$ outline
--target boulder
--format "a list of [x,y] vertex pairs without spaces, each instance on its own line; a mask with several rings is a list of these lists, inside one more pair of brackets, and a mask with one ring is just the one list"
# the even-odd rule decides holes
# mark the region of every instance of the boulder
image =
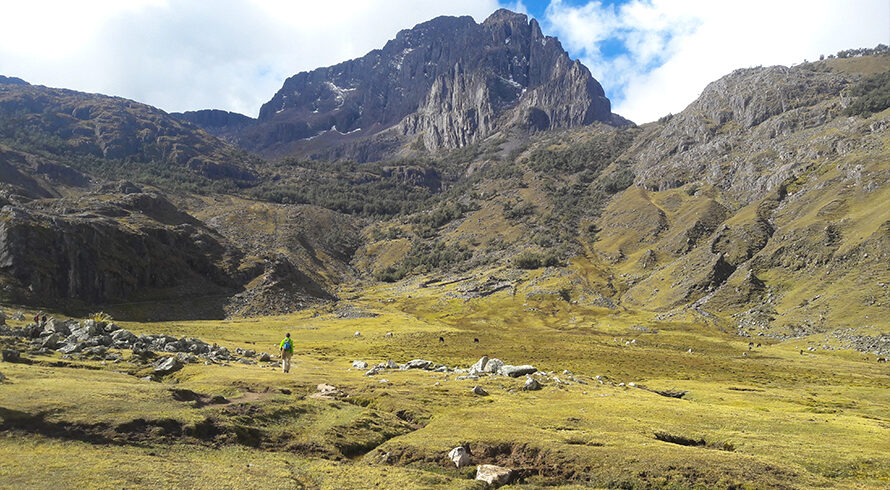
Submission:
[[359,369],[367,369],[368,365],[368,363],[364,361],[358,360],[356,360],[352,362],[352,368]]
[[93,347],[87,348],[82,351],[83,355],[87,356],[91,356],[104,357],[107,351],[107,348],[103,346],[97,346]]
[[11,319],[17,321],[24,321],[25,319],[23,312],[19,311],[11,315]]
[[154,373],[160,375],[167,375],[180,369],[184,366],[181,361],[175,357],[167,357],[158,360],[155,364]]
[[526,381],[522,389],[526,391],[536,391],[541,389],[542,385],[535,379],[529,376],[528,375]]
[[487,396],[490,394],[480,386],[476,385],[472,390],[473,393],[480,396]]
[[260,362],[269,362],[271,361],[271,357],[269,353],[264,352],[260,354],[259,359]]
[[373,376],[379,374],[379,368],[377,367],[375,367],[369,370],[364,373],[365,376]]
[[458,446],[451,450],[448,454],[448,458],[455,464],[457,468],[461,468],[470,464],[470,458],[469,453],[466,448],[462,446]]
[[429,368],[432,364],[432,362],[427,360],[419,359],[414,359],[405,364],[406,369],[425,369]]
[[537,371],[537,369],[530,365],[513,366],[511,365],[505,365],[500,368],[498,372],[502,375],[512,377],[517,377],[533,373]]
[[389,369],[398,369],[399,365],[390,359],[383,363],[383,367]]
[[491,358],[488,362],[485,367],[484,372],[495,374],[497,374],[501,368],[504,364],[502,360],[495,358]]
[[474,374],[472,375],[478,374],[484,372],[486,366],[489,360],[488,356],[482,356],[478,361],[469,368],[469,374]]
[[40,346],[41,348],[52,349],[54,350],[58,348],[61,340],[61,336],[57,333],[53,333],[42,340]]
[[134,334],[127,330],[119,329],[110,334],[111,339],[116,343],[122,344],[126,344],[130,345],[134,343],[139,338]]
[[513,477],[513,470],[503,467],[492,465],[483,464],[477,466],[477,471],[475,479],[496,487],[504,485],[509,483]]
[[252,349],[246,349],[243,354],[246,358],[247,357],[251,358],[256,356],[256,351]]
[[111,333],[116,331],[120,329],[121,328],[112,322],[105,325],[104,329],[103,329],[105,333]]
[[70,354],[82,351],[84,347],[84,344],[74,342],[70,342],[57,349],[59,353],[66,354]]
[[16,350],[12,349],[3,349],[1,353],[3,361],[12,363],[16,363],[21,361],[20,352]]
[[361,333],[358,331],[356,331],[353,336],[354,337],[361,337]]

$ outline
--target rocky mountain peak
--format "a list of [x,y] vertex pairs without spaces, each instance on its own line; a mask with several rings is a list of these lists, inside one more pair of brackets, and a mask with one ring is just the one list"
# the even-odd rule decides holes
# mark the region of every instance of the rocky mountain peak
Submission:
[[537,22],[523,15],[501,8],[478,25],[471,17],[439,17],[400,32],[381,49],[374,50],[362,57],[335,65],[297,74],[287,79],[274,97],[261,108],[258,121],[237,132],[239,143],[249,150],[265,154],[290,154],[303,148],[357,141],[388,130],[408,142],[419,136],[429,149],[460,147],[508,127],[519,127],[533,131],[581,126],[596,121],[609,122],[620,121],[611,114],[609,101],[600,85],[580,62],[571,60],[556,38],[544,36]]

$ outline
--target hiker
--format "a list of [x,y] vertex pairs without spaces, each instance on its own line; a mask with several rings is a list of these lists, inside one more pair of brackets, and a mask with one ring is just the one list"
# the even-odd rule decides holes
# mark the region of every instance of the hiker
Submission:
[[42,325],[41,324],[40,319],[40,313],[39,313],[35,315],[34,320],[35,324],[38,326]]
[[284,373],[288,373],[290,368],[290,364],[291,358],[293,354],[293,347],[292,340],[290,337],[290,333],[287,333],[285,338],[280,344],[279,348],[282,361],[282,369]]
[[42,317],[42,321],[41,326],[48,324],[47,323],[47,315],[44,313]]

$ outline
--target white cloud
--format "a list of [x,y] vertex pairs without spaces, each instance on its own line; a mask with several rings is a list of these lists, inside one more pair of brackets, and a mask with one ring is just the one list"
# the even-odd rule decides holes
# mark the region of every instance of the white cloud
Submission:
[[5,3],[0,22],[0,74],[19,77],[33,83],[127,97],[171,111],[218,108],[256,115],[261,104],[271,98],[287,76],[361,56],[382,45],[400,30],[440,15],[470,15],[480,22],[499,6],[497,0],[384,0],[378,1],[356,0],[219,0],[211,2],[200,0],[33,0]]
[[[885,0],[863,0],[840,2],[828,0],[798,1],[753,0],[741,1],[685,0],[633,0],[619,7],[607,6],[596,0],[580,6],[568,5],[559,0],[554,0],[547,9],[543,23],[546,30],[560,38],[569,50],[587,64],[613,100],[613,111],[639,123],[653,120],[670,112],[678,112],[695,99],[706,85],[736,68],[778,64],[790,65],[849,48],[868,47],[890,42],[890,3]],[[605,42],[623,42],[628,52],[614,58],[603,56]]]

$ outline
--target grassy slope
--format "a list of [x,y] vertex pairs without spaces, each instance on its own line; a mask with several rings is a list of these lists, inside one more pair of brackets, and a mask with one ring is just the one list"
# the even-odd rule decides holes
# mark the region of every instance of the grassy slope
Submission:
[[[231,433],[212,442],[187,437],[170,439],[157,426],[123,444],[91,444],[69,438],[11,430],[0,437],[0,481],[18,488],[40,486],[46,475],[33,462],[80,486],[177,485],[200,486],[250,485],[326,487],[467,486],[472,472],[451,468],[443,456],[454,446],[467,441],[474,449],[474,461],[506,464],[524,470],[527,483],[544,485],[559,482],[597,485],[726,486],[743,483],[753,486],[885,486],[890,480],[890,377],[883,366],[851,352],[800,355],[792,342],[761,346],[745,356],[747,341],[702,324],[659,321],[647,313],[589,308],[541,295],[526,298],[524,289],[470,301],[442,299],[459,285],[416,289],[409,297],[387,289],[372,290],[354,299],[355,306],[379,313],[378,317],[349,320],[321,311],[292,316],[216,322],[125,324],[135,331],[194,336],[229,346],[271,350],[285,329],[296,337],[295,371],[286,377],[272,367],[191,365],[160,383],[145,382],[114,370],[139,372],[139,366],[74,361],[94,369],[2,364],[7,379],[0,387],[3,420],[41,413],[46,424],[94,424],[113,436],[115,428],[139,418],[152,421],[174,420],[193,428],[210,419]],[[500,378],[457,381],[454,374],[391,370],[372,378],[348,367],[355,358],[372,362],[425,358],[451,366],[467,367],[484,353],[514,364],[531,363],[560,377],[565,368],[589,384],[558,385],[551,381],[540,392],[519,392],[522,380]],[[229,397],[230,405],[197,407],[172,399],[171,388]],[[681,401],[632,388],[598,384],[596,374],[616,383],[632,381],[652,388],[689,390]],[[332,383],[352,395],[345,402],[305,399],[320,382]],[[656,431],[706,441],[709,447],[731,445],[733,451],[683,446],[655,440]],[[468,393],[477,382],[492,394],[484,399]],[[263,442],[237,436],[261,430]],[[659,330],[648,334],[630,327],[638,324]],[[343,451],[351,447],[363,448],[345,458]]]

